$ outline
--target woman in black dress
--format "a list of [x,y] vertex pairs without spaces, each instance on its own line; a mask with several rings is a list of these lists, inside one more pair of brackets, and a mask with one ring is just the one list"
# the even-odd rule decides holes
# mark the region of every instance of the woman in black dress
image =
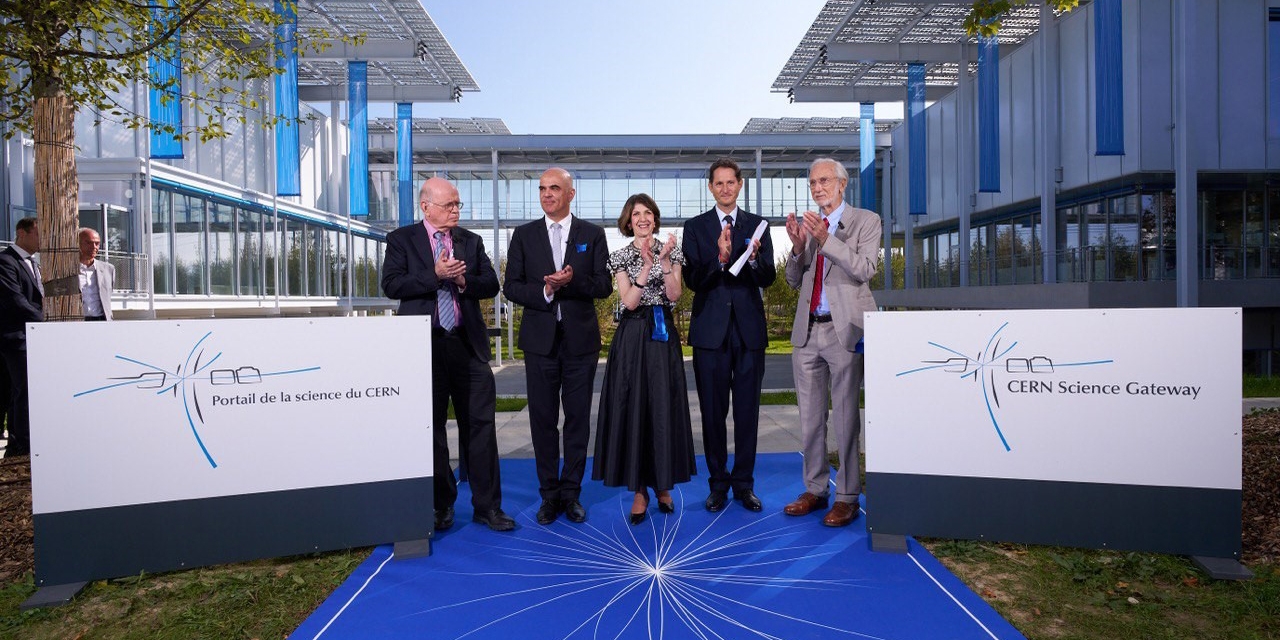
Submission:
[[682,292],[681,270],[684,259],[673,233],[663,242],[656,240],[661,218],[657,204],[645,193],[629,197],[617,224],[623,234],[635,240],[609,255],[608,268],[614,275],[623,308],[621,320],[613,338],[606,363],[599,408],[593,474],[607,486],[624,486],[636,493],[629,521],[638,525],[646,519],[650,486],[654,489],[661,513],[672,513],[675,507],[669,490],[696,474],[692,434],[680,338],[671,311]]

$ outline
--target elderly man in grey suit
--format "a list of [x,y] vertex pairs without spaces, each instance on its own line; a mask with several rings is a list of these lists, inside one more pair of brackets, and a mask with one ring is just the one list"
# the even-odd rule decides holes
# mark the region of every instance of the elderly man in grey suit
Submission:
[[805,211],[802,218],[790,213],[785,226],[792,245],[785,266],[786,282],[800,293],[791,336],[793,348],[792,362],[802,431],[804,493],[783,509],[787,515],[802,516],[827,507],[829,472],[826,449],[829,399],[832,407],[830,425],[834,428],[840,465],[833,504],[822,521],[827,527],[848,526],[859,513],[859,392],[863,374],[862,337],[864,312],[877,309],[868,283],[877,271],[882,228],[880,218],[871,211],[847,206],[842,199],[849,180],[846,168],[831,158],[818,158],[809,167],[810,194],[821,212]]
[[109,321],[113,319],[111,308],[111,296],[114,280],[114,266],[107,262],[96,259],[101,242],[99,234],[91,228],[81,228],[78,232],[79,257],[80,261],[79,274],[79,283],[82,298],[84,321]]

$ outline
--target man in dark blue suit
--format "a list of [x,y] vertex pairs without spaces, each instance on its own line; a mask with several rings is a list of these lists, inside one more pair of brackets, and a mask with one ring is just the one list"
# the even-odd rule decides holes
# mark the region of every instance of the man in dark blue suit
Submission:
[[28,217],[17,221],[14,244],[0,252],[0,355],[3,359],[10,383],[11,419],[8,427],[9,435],[5,453],[5,458],[28,455],[30,451],[27,358],[25,334],[26,323],[43,321],[43,287],[38,266],[32,255],[39,251],[41,240],[36,218]]
[[424,220],[398,229],[388,234],[381,286],[389,298],[400,300],[399,315],[432,315],[433,441],[435,528],[442,531],[452,526],[457,495],[456,480],[452,471],[445,429],[448,403],[452,400],[462,440],[469,442],[464,449],[472,492],[473,520],[499,532],[513,530],[515,521],[502,511],[495,422],[496,384],[488,361],[491,356],[488,335],[479,304],[480,300],[495,297],[499,291],[498,279],[480,236],[457,226],[462,206],[457,189],[443,178],[431,178],[424,183],[419,194]]
[[[550,525],[562,511],[571,522],[584,523],[587,514],[579,499],[590,437],[592,390],[602,343],[594,300],[610,296],[613,281],[607,270],[608,249],[603,228],[570,215],[570,206],[575,193],[571,174],[561,168],[551,168],[542,174],[539,186],[540,202],[546,216],[516,228],[509,246],[503,291],[508,299],[524,307],[517,345],[524,351],[531,436],[542,502],[535,516],[539,524]],[[561,402],[564,409],[563,440],[563,467],[561,463],[561,432],[557,429]]]
[[[704,506],[713,513],[726,507],[729,489],[747,510],[759,512],[764,507],[753,491],[761,387],[764,372],[767,331],[761,289],[769,286],[776,278],[771,239],[767,231],[757,242],[751,239],[762,218],[737,207],[737,198],[743,184],[740,169],[732,159],[722,158],[713,163],[708,171],[709,187],[717,206],[685,223],[682,246],[687,262],[684,272],[685,285],[694,292],[688,342],[693,348],[693,366],[700,407],[705,456],[708,469],[710,492]],[[727,418],[732,393],[735,459],[732,470],[727,469]],[[729,269],[747,251],[750,260],[736,276]]]

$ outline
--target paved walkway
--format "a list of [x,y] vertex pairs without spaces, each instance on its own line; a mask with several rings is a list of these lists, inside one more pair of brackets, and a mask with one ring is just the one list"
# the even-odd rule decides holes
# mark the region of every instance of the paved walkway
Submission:
[[[762,453],[794,452],[799,450],[798,409],[793,405],[765,405],[760,408],[758,451]],[[516,412],[502,412],[497,415],[497,430],[499,454],[503,457],[532,458],[533,454],[529,431],[529,417],[527,409]],[[792,391],[790,356],[777,356],[767,356],[765,384],[765,391]],[[523,397],[525,384],[523,362],[509,362],[495,371],[500,396]],[[703,454],[700,424],[701,417],[696,392],[690,387],[689,400],[696,453]],[[1247,415],[1257,409],[1280,409],[1280,398],[1245,398],[1242,403],[1242,415]],[[603,369],[603,360],[596,375],[596,393],[593,397],[592,411],[593,437],[599,399],[599,387]],[[449,430],[451,453],[457,455],[456,431],[451,426]],[[691,361],[686,357],[687,380],[692,380]],[[829,450],[834,449],[834,440],[829,440]],[[732,415],[728,423],[732,431]],[[771,382],[780,386],[771,387]],[[728,440],[732,446],[732,435]]]

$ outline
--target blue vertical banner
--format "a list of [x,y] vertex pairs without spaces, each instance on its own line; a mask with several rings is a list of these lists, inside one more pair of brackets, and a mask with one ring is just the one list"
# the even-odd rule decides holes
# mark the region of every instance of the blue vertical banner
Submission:
[[1121,0],[1097,0],[1093,3],[1095,43],[1095,84],[1096,155],[1124,155],[1122,24],[1122,11]]
[[[181,94],[182,82],[181,55],[181,29],[172,34],[171,43],[161,47],[148,57],[149,83],[150,157],[154,159],[180,159],[184,157],[181,136],[183,121]],[[151,34],[154,39],[168,29],[173,11],[168,7],[172,0],[161,0],[152,10]]]
[[997,192],[1001,191],[1000,178],[999,80],[999,43],[995,36],[979,38],[977,92],[979,171],[979,192]]
[[294,3],[290,1],[275,0],[274,11],[284,19],[276,29],[275,65],[278,71],[275,77],[275,108],[276,192],[278,196],[301,196],[300,165],[297,31],[297,17]]
[[927,215],[927,125],[925,117],[925,99],[926,95],[925,68],[924,63],[909,63],[907,70],[907,126],[909,153],[908,189],[909,193],[908,211],[910,215]]
[[398,218],[399,226],[406,226],[415,220],[417,203],[413,193],[413,169],[412,147],[413,103],[396,103],[396,152],[398,199]]
[[368,168],[367,61],[348,61],[348,89],[349,137],[348,162],[349,174],[349,215],[353,217],[369,216]]
[[877,210],[875,148],[874,103],[863,101],[860,105],[860,121],[859,126],[860,148],[860,184],[859,207],[870,210]]

